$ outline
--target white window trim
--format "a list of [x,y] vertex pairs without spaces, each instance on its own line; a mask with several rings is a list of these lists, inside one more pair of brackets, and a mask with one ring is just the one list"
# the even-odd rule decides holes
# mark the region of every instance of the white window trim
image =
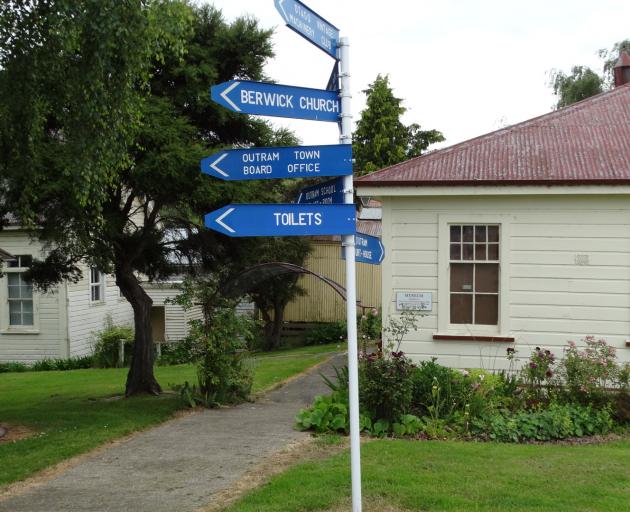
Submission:
[[[107,289],[106,284],[106,275],[101,271],[96,268],[96,270],[100,276],[100,280],[98,284],[92,281],[92,270],[96,267],[89,267],[89,280],[88,278],[89,286],[89,300],[90,304],[94,305],[98,305],[105,304],[106,300],[106,293]],[[100,288],[101,294],[100,292],[101,298],[98,300],[92,300],[92,289],[97,286]]]
[[[510,250],[509,245],[510,238],[510,216],[498,214],[476,214],[462,213],[460,214],[439,214],[438,219],[438,331],[434,334],[457,336],[510,336],[509,315]],[[493,225],[499,225],[499,299],[498,326],[468,324],[450,324],[450,317],[450,231],[449,226],[453,224],[460,225],[480,224]]]
[[2,272],[6,275],[0,279],[0,303],[3,305],[2,310],[3,315],[0,315],[0,333],[5,334],[37,334],[40,332],[39,311],[39,298],[40,294],[33,290],[33,325],[11,325],[9,315],[8,282],[7,274],[14,273],[22,273],[29,269],[26,267],[10,267],[3,265]]

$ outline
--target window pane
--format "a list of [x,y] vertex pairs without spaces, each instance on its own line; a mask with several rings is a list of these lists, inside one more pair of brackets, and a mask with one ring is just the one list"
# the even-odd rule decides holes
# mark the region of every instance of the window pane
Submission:
[[499,226],[488,226],[488,241],[491,242],[499,242]]
[[451,294],[450,301],[450,322],[453,324],[472,324],[472,295]]
[[22,317],[20,313],[18,312],[11,312],[10,315],[9,322],[10,320],[10,325],[22,325]]
[[450,292],[473,292],[473,272],[474,264],[451,264]]
[[461,226],[450,226],[450,241],[453,242],[460,242],[461,240]]
[[33,325],[33,313],[23,313],[22,320],[22,325]]
[[499,268],[498,264],[475,264],[475,292],[492,293],[498,293],[498,288]]
[[21,291],[21,297],[25,299],[29,299],[29,301],[32,297],[32,285],[30,284],[24,284],[20,287]]
[[99,283],[100,281],[100,272],[95,268],[91,268],[91,275],[90,277],[91,283]]
[[492,325],[498,325],[498,295],[475,295],[475,324]]
[[484,245],[476,244],[475,247],[475,259],[478,260],[486,260],[486,246]]
[[100,293],[100,288],[97,284],[97,286],[92,286],[91,291],[91,300],[93,301],[97,301],[101,300]]
[[498,261],[499,259],[499,248],[498,244],[488,244],[488,260],[493,260]]
[[461,244],[450,244],[450,259],[453,260],[460,260],[461,258]]
[[9,286],[19,286],[20,283],[19,274],[15,273],[7,273],[8,283]]
[[20,297],[20,287],[18,286],[13,286],[9,285],[8,288],[8,298],[11,299],[19,299]]
[[26,300],[20,302],[22,302],[22,312],[24,313],[31,314],[32,316],[33,310],[33,305],[32,301]]
[[486,240],[486,226],[475,226],[475,241],[478,242],[485,242]]
[[473,244],[463,244],[463,259],[466,260],[473,260],[474,258],[474,248]]
[[19,262],[19,266],[22,267],[31,267],[32,265],[32,256],[30,255],[20,255],[19,257],[18,255]]
[[466,242],[473,242],[473,240],[474,226],[463,226],[463,241]]

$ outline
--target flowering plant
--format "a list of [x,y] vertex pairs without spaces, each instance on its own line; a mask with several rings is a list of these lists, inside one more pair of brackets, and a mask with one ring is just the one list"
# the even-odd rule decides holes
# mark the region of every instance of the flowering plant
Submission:
[[548,396],[548,390],[547,386],[551,385],[555,374],[555,367],[556,359],[554,354],[549,350],[536,347],[532,353],[529,362],[525,364],[522,370],[523,379],[527,389],[530,400],[535,404],[545,400]]
[[587,336],[582,341],[581,348],[575,342],[570,341],[564,352],[565,356],[563,364],[563,376],[568,392],[581,403],[590,402],[594,398],[605,393],[606,388],[610,386],[615,382],[619,370],[616,360],[616,350],[603,339],[597,339],[593,336]]

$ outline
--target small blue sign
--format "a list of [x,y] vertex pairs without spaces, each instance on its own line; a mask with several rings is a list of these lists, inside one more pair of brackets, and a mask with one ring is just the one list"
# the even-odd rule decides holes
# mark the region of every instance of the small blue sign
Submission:
[[354,204],[321,205],[268,204],[230,204],[205,216],[205,226],[219,232],[232,237],[263,236],[298,236],[321,235],[338,235],[353,234],[356,229],[356,212]]
[[311,186],[305,188],[301,190],[296,202],[299,204],[339,204],[344,202],[344,179],[341,177]]
[[333,25],[320,16],[298,0],[274,0],[275,7],[286,22],[287,26],[334,58],[337,58],[337,49],[339,38],[339,30]]
[[217,103],[235,112],[246,114],[335,122],[340,118],[341,106],[338,93],[334,91],[297,87],[261,82],[231,80],[211,87],[211,99]]
[[352,174],[352,149],[350,144],[335,145],[280,147],[237,149],[220,151],[212,156],[201,160],[201,172],[225,180],[248,180],[286,178],[310,178],[322,176],[342,176]]
[[[379,238],[361,233],[355,233],[355,260],[359,262],[377,265],[381,263],[384,257],[384,248],[380,239]],[[342,258],[345,259],[345,253],[342,248]]]

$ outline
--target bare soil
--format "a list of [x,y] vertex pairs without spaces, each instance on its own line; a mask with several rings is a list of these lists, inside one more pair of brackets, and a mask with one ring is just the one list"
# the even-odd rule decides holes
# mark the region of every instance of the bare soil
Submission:
[[0,422],[0,444],[3,443],[13,442],[31,437],[37,434],[36,431],[28,427],[21,425],[16,425]]

